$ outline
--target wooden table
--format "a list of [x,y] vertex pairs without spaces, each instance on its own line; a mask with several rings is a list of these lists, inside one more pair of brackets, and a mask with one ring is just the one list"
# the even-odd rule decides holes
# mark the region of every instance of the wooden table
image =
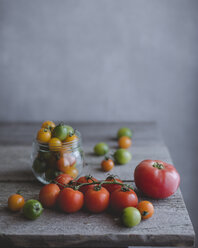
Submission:
[[[192,247],[194,243],[195,234],[180,191],[179,189],[175,195],[163,200],[152,200],[155,208],[155,215],[150,219],[142,222],[137,226],[133,228],[125,228],[120,222],[119,218],[112,215],[108,212],[100,214],[91,214],[83,211],[73,214],[67,214],[48,209],[45,209],[41,217],[34,221],[30,221],[24,218],[22,213],[12,213],[7,210],[7,198],[11,194],[20,189],[26,199],[34,198],[38,199],[38,195],[41,185],[34,177],[31,171],[30,164],[31,143],[34,135],[40,124],[23,123],[19,124],[0,123],[0,213],[0,247],[6,246],[25,247],[72,247],[76,246],[85,247],[96,247],[153,246],[169,246]],[[172,163],[170,155],[159,134],[155,123],[139,123],[70,123],[82,133],[86,164],[83,174],[91,174],[100,179],[104,179],[107,175],[100,170],[100,165],[101,157],[97,157],[93,155],[93,148],[96,143],[102,141],[107,142],[113,151],[118,147],[115,139],[117,130],[122,126],[128,126],[134,131],[132,148],[130,149],[133,156],[132,160],[128,165],[116,166],[111,173],[119,175],[122,179],[129,180],[133,180],[133,170],[139,162],[145,159],[160,159]],[[143,195],[140,199],[146,199]],[[180,168],[176,165],[179,171]]]

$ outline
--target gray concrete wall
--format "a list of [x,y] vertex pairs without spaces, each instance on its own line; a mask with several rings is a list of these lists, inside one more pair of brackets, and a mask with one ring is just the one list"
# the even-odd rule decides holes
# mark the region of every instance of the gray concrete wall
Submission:
[[0,121],[38,121],[47,119],[60,120],[120,121],[125,120],[157,120],[175,163],[182,176],[182,188],[192,219],[197,210],[192,189],[198,187],[196,175],[198,171],[196,162],[198,146],[198,107],[198,1],[172,0],[135,0],[78,0],[52,1],[0,0]]

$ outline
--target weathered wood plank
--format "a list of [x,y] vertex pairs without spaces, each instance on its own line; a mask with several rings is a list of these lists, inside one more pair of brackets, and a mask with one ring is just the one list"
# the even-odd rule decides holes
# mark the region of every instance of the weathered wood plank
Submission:
[[[142,221],[139,225],[134,228],[126,228],[122,226],[118,217],[113,215],[109,212],[101,214],[91,214],[85,211],[81,211],[74,214],[67,214],[54,210],[45,209],[41,217],[35,221],[29,221],[25,219],[21,213],[10,213],[7,209],[7,196],[20,189],[27,200],[33,198],[37,199],[41,184],[36,182],[12,182],[8,183],[0,182],[1,191],[0,198],[0,210],[1,214],[0,221],[0,242],[6,243],[17,246],[30,247],[56,247],[61,247],[80,246],[84,247],[97,245],[102,247],[115,246],[142,245],[147,246],[151,245],[156,246],[192,246],[194,241],[193,229],[184,204],[180,191],[173,196],[167,199],[158,201],[153,199],[155,210],[153,218],[146,221]],[[144,196],[140,198],[146,199]]]
[[[173,196],[165,200],[157,201],[153,201],[155,208],[155,214],[152,219],[146,221],[142,221],[139,226],[129,229],[122,226],[119,220],[116,216],[112,216],[109,212],[97,215],[90,214],[85,211],[69,215],[57,211],[49,210],[45,210],[42,216],[37,221],[28,221],[19,213],[11,213],[6,209],[8,195],[17,191],[17,189],[21,189],[26,199],[34,198],[38,198],[38,194],[41,184],[36,181],[30,169],[30,158],[32,137],[41,124],[15,124],[0,123],[0,186],[1,190],[0,195],[0,244],[4,245],[22,247],[65,247],[78,246],[85,247],[89,246],[112,247],[121,247],[130,245],[135,246],[191,246],[194,244],[194,231],[185,206],[180,190]],[[130,149],[133,155],[133,159],[128,165],[116,166],[112,173],[117,174],[123,179],[133,179],[133,171],[136,165],[143,159],[160,159],[171,163],[171,159],[167,149],[164,145],[154,123],[83,123],[72,123],[72,125],[81,131],[82,135],[85,154],[86,165],[82,174],[91,174],[100,179],[104,179],[106,174],[100,170],[101,157],[97,157],[93,155],[93,146],[100,141],[104,141],[108,143],[113,151],[116,149],[116,133],[119,127],[123,126],[127,126],[134,130],[133,145]]]

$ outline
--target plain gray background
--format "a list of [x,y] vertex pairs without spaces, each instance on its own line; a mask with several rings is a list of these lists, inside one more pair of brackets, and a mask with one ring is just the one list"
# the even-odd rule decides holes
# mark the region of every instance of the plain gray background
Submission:
[[198,1],[178,0],[89,0],[67,0],[63,1],[37,0],[32,1],[22,0],[0,0],[0,121],[40,121],[48,119],[56,120],[83,121],[144,121],[156,120],[160,126],[164,139],[170,150],[174,162],[182,177],[181,186],[188,209],[195,228],[198,229],[197,198],[197,178],[198,170],[197,166],[198,138],[198,37]]

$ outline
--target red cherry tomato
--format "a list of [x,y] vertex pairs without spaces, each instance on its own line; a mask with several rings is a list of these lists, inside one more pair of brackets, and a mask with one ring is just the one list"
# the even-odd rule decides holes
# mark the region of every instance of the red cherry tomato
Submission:
[[61,191],[64,187],[64,185],[66,185],[71,181],[74,179],[69,175],[67,174],[61,174],[55,178],[55,182],[56,182],[60,189]]
[[75,190],[71,188],[64,188],[60,193],[58,199],[58,203],[61,210],[67,213],[73,213],[78,211],[82,208],[84,201],[84,197],[83,193],[77,190]]
[[121,212],[124,208],[129,207],[136,207],[138,203],[138,199],[136,194],[133,190],[128,188],[123,187],[120,189],[115,190],[111,195],[110,199],[110,203],[111,207],[115,212]]
[[174,166],[172,165],[159,160],[144,160],[137,166],[134,173],[134,177],[137,188],[138,188],[146,195],[153,198],[160,199],[166,198],[174,194],[179,186],[180,181],[180,177]]
[[[89,175],[87,176],[80,177],[77,181],[77,184],[88,183],[95,182],[93,181],[97,182],[98,180],[95,178]],[[80,190],[83,194],[84,193],[89,189],[95,188],[93,187],[96,185],[86,185],[88,186],[84,186],[80,187],[79,192]]]
[[[103,184],[103,187],[107,189],[109,192],[110,193],[111,193],[117,189],[119,189],[123,186],[116,184]],[[113,181],[121,183],[124,183],[119,179],[118,179],[113,176],[108,176],[110,177],[107,177],[105,181],[109,181],[113,182]]]
[[60,192],[60,191],[59,187],[55,184],[48,184],[44,186],[40,191],[39,196],[39,200],[42,204],[44,207],[49,208],[53,207],[55,204],[58,196]]
[[96,186],[95,187],[88,190],[87,191],[85,194],[85,205],[86,207],[90,212],[97,213],[104,211],[108,206],[109,204],[109,197],[110,195],[108,191],[103,187],[99,188],[100,187]]

